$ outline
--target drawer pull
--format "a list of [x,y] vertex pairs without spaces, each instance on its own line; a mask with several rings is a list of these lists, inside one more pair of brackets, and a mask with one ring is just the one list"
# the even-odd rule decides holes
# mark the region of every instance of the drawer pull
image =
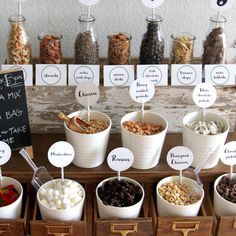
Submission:
[[189,232],[196,231],[198,230],[200,222],[199,221],[187,222],[178,222],[174,221],[172,224],[172,231],[178,231],[183,233],[183,236],[188,236]]
[[61,236],[72,236],[73,234],[73,227],[71,226],[45,226],[46,230],[47,228],[47,233],[48,235]]
[[124,224],[119,223],[121,224],[116,224],[112,223],[110,226],[110,229],[112,233],[118,233],[122,235],[120,236],[126,236],[130,233],[134,233],[137,232],[138,228],[138,227],[137,223],[131,223],[127,224],[123,223]]
[[0,224],[0,234],[5,233],[10,233],[10,224]]

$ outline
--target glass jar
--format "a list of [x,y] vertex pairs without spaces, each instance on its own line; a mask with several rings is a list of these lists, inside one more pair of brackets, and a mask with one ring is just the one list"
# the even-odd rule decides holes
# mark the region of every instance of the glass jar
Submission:
[[161,31],[161,27],[162,19],[161,17],[157,15],[158,16],[149,16],[146,18],[147,24],[147,31],[144,35],[142,41],[140,51],[140,64],[159,64],[163,62],[164,56],[164,40]]
[[204,51],[202,57],[202,64],[224,64],[226,61],[226,53],[227,43],[225,29],[226,18],[223,16],[213,16],[210,18],[210,22],[211,28],[210,26],[210,31],[205,40],[203,46]]
[[99,44],[98,46],[97,36],[94,29],[95,17],[91,15],[89,16],[86,14],[84,14],[79,17],[80,29],[80,31],[77,36],[76,38],[75,45],[75,63],[78,64],[99,64]]
[[194,42],[196,38],[195,36],[187,32],[182,32],[180,33],[176,33],[171,35],[172,41],[172,47],[171,64],[189,64],[191,63],[193,58]]
[[121,32],[120,33],[116,33],[109,35],[108,36],[108,64],[111,65],[123,65],[130,64],[130,53],[131,41],[132,37],[129,34]]
[[9,31],[9,36],[7,46],[8,56],[7,63],[10,64],[30,64],[32,59],[31,56],[31,43],[29,42],[29,38],[25,29],[25,20],[24,16],[20,15],[14,15],[9,17],[10,28]]
[[43,64],[62,64],[62,56],[61,43],[62,35],[58,33],[53,32],[49,32],[47,33],[41,33],[38,37],[38,38],[40,42],[40,63]]

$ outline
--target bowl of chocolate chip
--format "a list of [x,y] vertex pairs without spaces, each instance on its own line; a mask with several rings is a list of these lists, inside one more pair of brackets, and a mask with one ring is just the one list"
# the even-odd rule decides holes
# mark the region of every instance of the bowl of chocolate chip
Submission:
[[207,160],[202,169],[207,169],[215,167],[218,164],[220,156],[219,156],[227,137],[229,130],[229,124],[227,120],[223,117],[215,113],[205,112],[205,117],[201,111],[197,111],[195,112],[191,112],[184,116],[182,125],[183,129],[183,145],[189,148],[193,153],[193,160],[192,167],[196,167],[199,162],[204,158]]
[[155,167],[159,162],[160,156],[165,138],[168,127],[168,123],[166,119],[160,115],[154,112],[146,111],[142,115],[141,111],[137,111],[126,114],[122,117],[121,122],[121,130],[122,146],[128,148],[133,152],[134,156],[134,161],[132,167],[138,169],[149,169]]
[[236,216],[236,173],[233,173],[232,176],[228,173],[220,176],[215,180],[214,185],[214,206],[215,212],[217,216]]
[[159,181],[156,187],[156,195],[157,211],[159,216],[173,216],[192,217],[197,216],[201,206],[204,196],[204,191],[202,187],[194,180],[190,178],[186,177],[182,177],[182,184],[179,176],[169,176]]
[[126,177],[112,177],[104,180],[99,183],[96,188],[96,197],[98,209],[99,217],[104,219],[115,218],[135,218],[139,217],[140,212],[142,205],[144,197],[144,190],[142,186],[136,181],[130,178]]

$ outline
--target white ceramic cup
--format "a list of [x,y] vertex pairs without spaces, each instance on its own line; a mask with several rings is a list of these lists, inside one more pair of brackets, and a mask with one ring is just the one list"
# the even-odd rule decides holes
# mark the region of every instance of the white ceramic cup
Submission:
[[162,197],[159,193],[158,189],[164,184],[176,182],[180,181],[179,180],[179,176],[171,176],[163,179],[159,181],[156,187],[156,199],[158,216],[175,216],[188,217],[192,217],[197,216],[204,197],[204,191],[202,187],[195,181],[189,178],[185,177],[184,176],[182,180],[183,182],[182,183],[191,187],[189,188],[194,190],[194,192],[200,196],[200,200],[193,204],[189,205],[179,206],[181,205],[175,205],[171,203],[170,203]]
[[81,188],[83,195],[82,199],[78,204],[71,208],[65,209],[60,209],[62,210],[56,209],[52,209],[44,205],[41,201],[39,196],[39,192],[41,188],[44,188],[48,186],[46,185],[51,185],[52,181],[62,180],[60,179],[56,179],[49,181],[42,185],[38,191],[36,196],[39,207],[40,213],[43,220],[50,220],[69,221],[77,221],[81,220],[82,215],[84,206],[85,198],[85,191],[82,185],[79,184],[80,189]]
[[[142,120],[141,115],[142,115],[140,111],[129,113],[123,116],[121,120],[121,129],[122,146],[128,148],[133,152],[134,156],[134,161],[132,167],[139,169],[149,169],[155,167],[159,162],[160,157],[163,145],[168,127],[168,123],[166,119],[156,113],[145,110],[143,120]],[[151,135],[141,135],[135,134],[131,132],[124,128],[122,124],[126,121],[141,121],[141,120],[146,123],[149,123],[158,125],[162,125],[164,129],[159,133]]]
[[22,186],[17,180],[10,177],[7,177],[3,176],[2,183],[2,187],[5,187],[12,184],[15,188],[16,190],[19,194],[19,196],[16,201],[6,206],[0,207],[0,218],[5,219],[16,219],[21,217],[22,202],[23,194],[23,188]]
[[198,163],[202,160],[206,154],[209,155],[209,158],[205,164],[204,163],[203,169],[207,169],[215,167],[218,163],[220,156],[219,156],[227,137],[229,130],[229,124],[226,119],[214,113],[206,112],[205,117],[206,122],[212,121],[216,121],[218,120],[223,121],[224,125],[224,132],[219,134],[213,135],[205,135],[196,133],[192,130],[186,127],[186,123],[187,124],[200,121],[204,118],[202,112],[198,111],[194,112],[188,114],[184,116],[182,125],[183,131],[183,145],[189,148],[193,153],[193,160],[192,167],[196,167]]
[[[100,165],[104,162],[111,128],[112,123],[110,118],[106,114],[96,111],[90,111],[90,119],[93,119],[107,121],[109,125],[104,131],[93,134],[83,134],[75,132],[68,128],[66,124],[64,123],[65,132],[67,141],[72,145],[75,151],[75,156],[72,162],[77,166],[84,168],[92,168],[96,167]],[[68,116],[70,118],[74,116],[77,116],[86,120],[87,120],[87,111],[80,111],[72,113]]]
[[131,182],[136,185],[137,185],[141,188],[143,195],[142,193],[142,197],[139,202],[131,206],[125,207],[118,207],[106,205],[104,204],[98,195],[98,188],[102,186],[105,182],[113,180],[117,178],[118,177],[112,177],[104,180],[99,183],[96,188],[96,197],[98,209],[99,217],[103,219],[119,218],[123,218],[128,219],[126,218],[132,219],[130,218],[135,218],[139,217],[140,212],[142,205],[144,197],[144,190],[142,186],[136,181],[130,178],[126,177],[120,177],[121,180],[125,180],[126,181]]
[[[233,203],[223,198],[218,192],[216,188],[216,187],[219,183],[223,176],[227,176],[230,177],[230,176],[229,172],[228,174],[224,174],[220,176],[215,180],[214,185],[214,198],[213,196],[214,206],[215,212],[217,216],[236,216],[236,203]],[[236,177],[236,173],[234,173],[232,177],[235,181]]]

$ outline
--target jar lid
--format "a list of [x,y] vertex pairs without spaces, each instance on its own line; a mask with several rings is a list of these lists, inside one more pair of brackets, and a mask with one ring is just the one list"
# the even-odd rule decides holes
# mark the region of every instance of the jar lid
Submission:
[[20,22],[25,21],[25,17],[22,15],[21,15],[15,14],[17,15],[13,15],[9,17],[8,21],[11,22]]
[[151,15],[146,17],[146,21],[151,22],[159,22],[163,21],[162,17],[159,15]]
[[93,15],[89,14],[91,15],[85,14],[83,14],[79,16],[79,21],[82,22],[94,22],[96,19]]

